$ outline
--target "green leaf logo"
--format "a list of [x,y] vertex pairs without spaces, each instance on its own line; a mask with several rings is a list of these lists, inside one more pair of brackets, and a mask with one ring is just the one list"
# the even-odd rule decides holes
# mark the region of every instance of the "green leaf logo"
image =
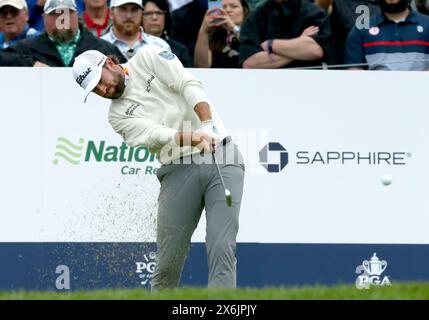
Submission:
[[55,156],[53,163],[56,166],[59,162],[59,158],[63,159],[73,165],[78,165],[80,162],[80,160],[84,143],[84,139],[82,138],[79,139],[79,144],[74,144],[67,139],[63,137],[59,137],[57,141]]

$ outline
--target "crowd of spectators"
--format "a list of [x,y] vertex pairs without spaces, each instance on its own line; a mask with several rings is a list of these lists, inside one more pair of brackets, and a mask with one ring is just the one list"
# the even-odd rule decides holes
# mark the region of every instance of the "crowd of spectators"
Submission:
[[209,9],[208,0],[0,0],[0,66],[43,66],[66,67],[71,66],[75,57],[84,51],[92,49],[117,56],[121,63],[126,62],[145,44],[154,44],[176,54],[185,67],[212,68],[295,68],[397,70],[429,70],[429,0],[223,0],[217,8]]

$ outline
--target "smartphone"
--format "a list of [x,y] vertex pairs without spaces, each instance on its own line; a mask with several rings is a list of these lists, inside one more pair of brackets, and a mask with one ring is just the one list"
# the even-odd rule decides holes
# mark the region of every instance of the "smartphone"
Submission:
[[[210,14],[218,14],[222,12],[218,9],[222,8],[222,0],[207,0],[208,2],[208,9],[210,12]],[[214,23],[218,23],[222,21],[224,19],[214,19],[213,21]]]

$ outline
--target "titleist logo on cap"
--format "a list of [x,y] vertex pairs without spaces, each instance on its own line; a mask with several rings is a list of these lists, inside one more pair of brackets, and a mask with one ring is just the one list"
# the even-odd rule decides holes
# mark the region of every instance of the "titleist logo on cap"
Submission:
[[83,74],[78,76],[76,79],[77,82],[80,86],[82,83],[91,71],[91,70],[90,66]]

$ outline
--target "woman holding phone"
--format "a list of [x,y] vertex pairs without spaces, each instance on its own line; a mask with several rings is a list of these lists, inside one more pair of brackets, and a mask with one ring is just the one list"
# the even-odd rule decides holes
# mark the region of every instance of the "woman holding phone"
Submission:
[[249,12],[249,7],[246,0],[222,0],[222,8],[209,8],[206,13],[199,31],[194,54],[194,63],[196,67],[205,68],[239,68],[238,60],[239,52],[240,27]]

